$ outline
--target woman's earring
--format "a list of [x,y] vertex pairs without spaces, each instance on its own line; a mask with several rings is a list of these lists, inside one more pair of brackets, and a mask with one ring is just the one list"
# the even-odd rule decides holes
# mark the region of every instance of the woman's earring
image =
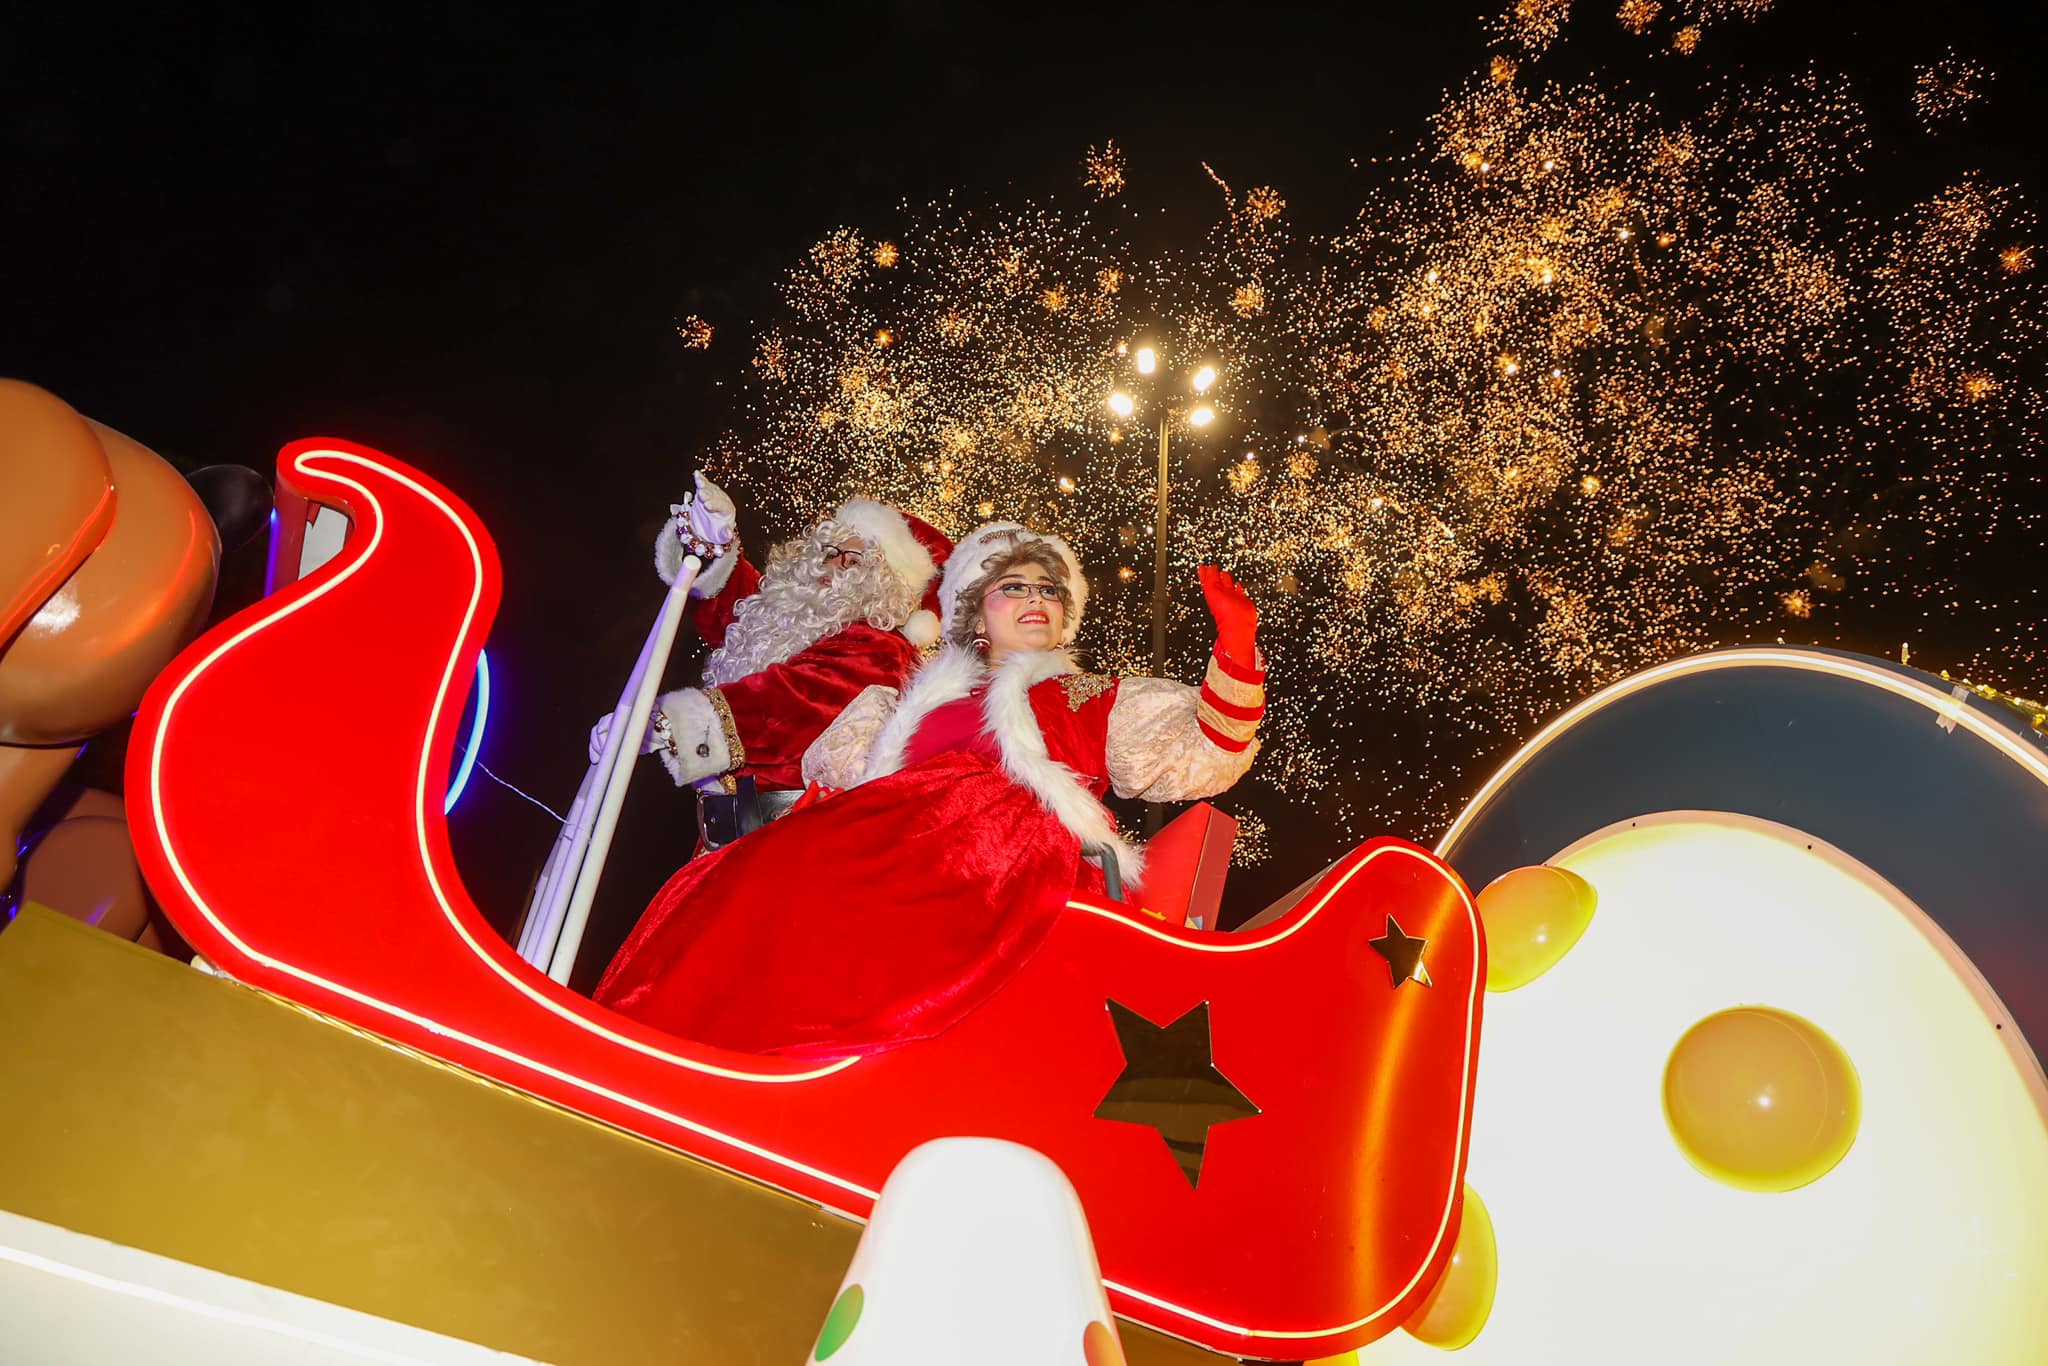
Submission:
[[990,652],[992,645],[985,633],[985,628],[978,628],[972,640],[972,649],[975,654],[985,656]]

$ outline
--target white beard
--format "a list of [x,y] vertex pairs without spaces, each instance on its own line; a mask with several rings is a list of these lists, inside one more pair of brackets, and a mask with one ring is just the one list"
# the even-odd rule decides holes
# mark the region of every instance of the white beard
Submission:
[[828,568],[823,549],[857,532],[828,521],[772,550],[757,592],[738,604],[723,645],[704,662],[703,681],[708,686],[728,684],[791,658],[818,641],[860,620],[883,631],[899,628],[918,607],[918,596],[891,572],[879,549],[870,546],[859,565],[847,570]]

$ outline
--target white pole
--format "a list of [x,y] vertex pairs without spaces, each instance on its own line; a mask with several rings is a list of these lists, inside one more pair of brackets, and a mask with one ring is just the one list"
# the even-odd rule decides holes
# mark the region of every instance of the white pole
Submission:
[[[593,791],[601,794],[618,764],[632,759],[623,739],[632,701],[652,663],[661,628],[662,614],[658,612],[615,708],[606,741],[597,760],[590,765],[535,888],[519,947],[522,958],[545,972],[553,955],[576,871],[580,869],[595,812],[589,803]],[[656,678],[666,666],[666,659],[656,671]]]
[[[574,887],[548,973],[556,982],[567,983],[580,949],[596,887],[604,865],[633,770],[631,761],[618,763],[607,776],[602,799],[581,865],[577,867]],[[646,729],[687,601],[688,592],[702,564],[697,556],[686,556],[665,601],[649,668],[643,673],[623,727],[615,720],[612,734],[607,737],[607,753],[624,743],[636,746]]]
[[582,815],[603,763],[602,752],[599,759],[590,763],[529,899],[518,945],[520,957],[543,970],[552,953],[559,926],[559,900],[555,890],[577,827],[582,823]]

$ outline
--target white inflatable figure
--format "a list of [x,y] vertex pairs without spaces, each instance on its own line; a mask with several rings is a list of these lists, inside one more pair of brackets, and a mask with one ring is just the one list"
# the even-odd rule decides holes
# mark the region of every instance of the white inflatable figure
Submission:
[[817,1366],[959,1366],[1123,1366],[1124,1358],[1104,1292],[1087,1221],[1071,1184],[1055,1164],[1030,1147],[987,1138],[946,1138],[923,1144],[904,1157],[888,1178],[809,1360]]

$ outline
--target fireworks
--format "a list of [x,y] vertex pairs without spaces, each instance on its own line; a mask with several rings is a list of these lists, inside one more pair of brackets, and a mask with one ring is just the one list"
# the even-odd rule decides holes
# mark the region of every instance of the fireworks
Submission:
[[[1984,571],[1987,556],[2040,539],[2044,337],[2032,215],[2011,191],[1965,176],[1888,220],[1860,207],[1871,132],[1845,81],[1808,73],[1773,87],[1712,85],[1678,117],[1630,85],[1548,81],[1539,70],[1572,14],[1568,0],[1521,0],[1499,22],[1501,54],[1445,103],[1426,146],[1335,235],[1298,232],[1276,187],[1237,194],[1212,171],[1220,209],[1204,240],[1176,252],[1135,247],[1137,210],[1100,204],[1127,189],[1115,144],[1088,152],[1079,208],[938,203],[906,209],[882,239],[843,227],[825,236],[783,279],[784,312],[755,345],[742,412],[714,463],[783,532],[850,491],[886,498],[955,535],[989,516],[1010,516],[1066,535],[1096,571],[1084,646],[1096,669],[1147,672],[1152,527],[1156,425],[1169,391],[1184,394],[1172,431],[1170,674],[1193,677],[1210,642],[1192,571],[1207,560],[1231,566],[1259,600],[1274,670],[1265,755],[1228,803],[1255,831],[1312,814],[1353,838],[1389,829],[1426,839],[1530,726],[1627,672],[1703,647],[1789,635],[1874,650],[1964,621],[1971,635],[1945,638],[1943,662],[2024,686],[2040,663],[2043,624],[2021,588]],[[1625,0],[1617,22],[1685,53],[1718,21],[1761,14],[1768,0]],[[1216,420],[1192,429],[1190,377],[1206,363],[1222,377],[1201,398]],[[1982,73],[1949,73],[1939,88],[1982,87]],[[1134,375],[1140,346],[1157,354],[1154,376]]]
[[1083,163],[1083,182],[1094,192],[1096,199],[1110,199],[1122,192],[1126,184],[1125,160],[1112,138],[1100,149],[1091,147]]
[[677,325],[678,338],[686,349],[707,349],[713,340],[714,328],[710,323],[694,314],[681,319]]
[[1916,68],[1913,95],[1915,113],[1924,127],[1933,132],[1946,124],[1963,121],[1984,95],[1983,87],[1990,81],[1990,72],[1981,66],[1960,60],[1951,49],[1944,60]]

